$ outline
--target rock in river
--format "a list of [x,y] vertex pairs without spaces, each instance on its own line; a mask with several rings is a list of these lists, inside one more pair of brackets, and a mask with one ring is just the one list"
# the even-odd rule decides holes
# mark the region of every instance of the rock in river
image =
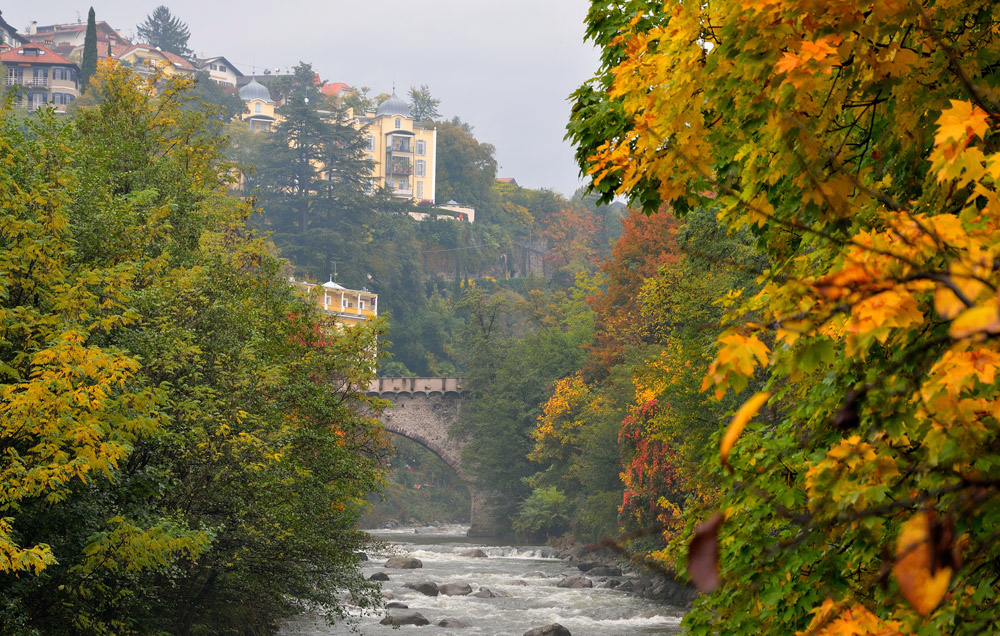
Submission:
[[369,576],[367,580],[374,581],[390,581],[389,577],[386,573],[382,572],[376,572]]
[[386,568],[401,569],[411,569],[422,568],[423,566],[422,562],[417,558],[404,556],[395,556],[388,559],[385,565]]
[[571,636],[571,633],[568,629],[557,623],[553,623],[542,627],[532,629],[524,633],[524,636]]
[[481,558],[488,558],[488,555],[481,549],[474,549],[461,552],[458,555],[462,557]]
[[558,583],[556,587],[567,588],[593,588],[593,582],[589,579],[579,574],[575,574],[567,577]]
[[444,618],[436,624],[441,627],[452,628],[464,628],[469,627],[469,625],[459,620],[451,618]]
[[429,621],[423,615],[418,612],[410,610],[393,611],[386,617],[381,620],[379,624],[386,625],[414,625],[419,626],[428,625]]
[[428,581],[421,581],[414,583],[408,583],[403,586],[414,590],[428,596],[438,596],[439,592],[439,588],[436,583]]
[[469,584],[463,583],[449,583],[438,586],[438,589],[441,594],[449,596],[464,596],[472,593],[472,588]]

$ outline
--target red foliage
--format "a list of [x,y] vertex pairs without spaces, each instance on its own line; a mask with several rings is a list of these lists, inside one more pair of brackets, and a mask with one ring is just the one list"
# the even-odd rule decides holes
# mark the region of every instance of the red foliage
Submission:
[[608,280],[604,290],[588,299],[597,316],[595,342],[590,347],[590,357],[585,366],[585,376],[589,378],[602,377],[617,363],[621,362],[626,344],[641,342],[644,334],[638,300],[644,279],[655,275],[660,267],[666,264],[677,262],[679,255],[676,239],[679,223],[666,209],[649,216],[632,209],[624,221],[623,233],[615,245],[610,258],[601,267]]
[[618,442],[622,460],[622,481],[626,486],[619,512],[620,516],[633,518],[640,527],[656,521],[664,511],[659,504],[660,497],[665,497],[670,501],[672,493],[681,493],[681,480],[675,464],[675,453],[668,443],[651,436],[649,429],[650,421],[655,414],[658,406],[657,400],[653,399],[645,403],[639,410],[639,416],[630,415],[623,420],[619,433]]
[[596,255],[600,246],[597,244],[600,236],[600,222],[593,212],[581,206],[573,205],[562,208],[553,216],[549,225],[541,234],[549,240],[548,253],[545,258],[553,268],[564,267],[574,261],[590,265],[596,261]]

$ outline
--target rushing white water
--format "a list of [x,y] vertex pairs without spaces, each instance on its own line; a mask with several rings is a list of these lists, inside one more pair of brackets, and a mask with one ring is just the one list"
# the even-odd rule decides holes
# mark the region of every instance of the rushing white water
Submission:
[[[360,616],[356,626],[362,634],[392,636],[405,633],[434,634],[453,633],[462,636],[521,636],[531,628],[558,623],[569,629],[573,636],[629,636],[637,634],[678,634],[683,610],[611,589],[598,588],[568,589],[555,587],[567,575],[580,573],[576,567],[559,559],[544,557],[552,550],[540,547],[482,545],[466,538],[464,527],[398,529],[371,533],[392,544],[392,553],[372,554],[364,573],[385,572],[391,580],[382,584],[383,590],[428,619],[431,624],[426,626],[404,626],[398,629],[377,624],[382,616]],[[510,597],[480,598],[469,596],[426,596],[403,585],[429,580],[437,584],[466,583],[475,591],[482,587],[505,593]],[[346,635],[352,633],[347,625],[330,626],[319,616],[303,616],[286,624],[281,631],[281,636],[315,636]],[[421,569],[399,570],[384,568],[385,559],[393,554],[413,556],[424,562]],[[465,629],[438,627],[437,623],[445,618],[456,619],[468,625]],[[489,558],[462,557],[459,553],[481,548]]]

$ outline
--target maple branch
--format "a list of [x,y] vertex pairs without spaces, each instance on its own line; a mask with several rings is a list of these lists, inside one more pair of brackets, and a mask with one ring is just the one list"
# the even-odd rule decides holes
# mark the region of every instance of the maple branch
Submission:
[[915,0],[911,0],[911,4],[920,14],[925,28],[937,44],[941,47],[948,59],[949,65],[958,77],[964,88],[975,103],[981,108],[995,117],[1000,113],[1000,104],[989,96],[985,94],[973,83],[961,64],[959,59],[950,45],[946,43],[942,35],[932,23],[923,6]]

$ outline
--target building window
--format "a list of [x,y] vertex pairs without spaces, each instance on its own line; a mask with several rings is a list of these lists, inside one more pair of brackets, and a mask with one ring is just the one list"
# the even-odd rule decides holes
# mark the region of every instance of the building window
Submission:
[[210,64],[210,69],[213,70],[217,70],[217,66],[214,64]]
[[254,110],[255,114],[261,114],[262,112],[262,106],[260,102],[256,102],[254,106]]
[[366,145],[366,150],[370,152],[375,152],[375,139],[373,135],[368,135],[365,137]]
[[364,310],[365,308],[365,302],[364,300],[360,300],[359,303],[359,310]]
[[401,118],[396,118],[395,121],[395,129],[401,129]]
[[426,140],[416,140],[416,155],[426,155]]
[[417,193],[416,198],[422,200],[423,198],[423,190],[424,182],[422,181],[418,181],[417,184]]
[[414,174],[418,177],[422,177],[426,176],[425,161],[423,160],[415,160],[415,170]]
[[218,69],[220,72],[226,72],[227,70],[226,66],[222,65],[220,65],[219,64]]

